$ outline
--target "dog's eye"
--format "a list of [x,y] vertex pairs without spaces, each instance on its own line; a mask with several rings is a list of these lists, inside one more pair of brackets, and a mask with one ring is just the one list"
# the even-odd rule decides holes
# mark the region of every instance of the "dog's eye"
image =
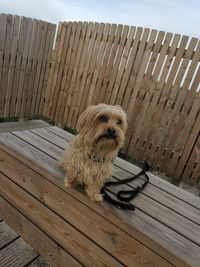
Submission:
[[120,118],[117,122],[118,125],[121,125],[122,123],[121,119]]
[[103,115],[99,117],[99,120],[102,122],[108,122],[108,118],[104,115]]

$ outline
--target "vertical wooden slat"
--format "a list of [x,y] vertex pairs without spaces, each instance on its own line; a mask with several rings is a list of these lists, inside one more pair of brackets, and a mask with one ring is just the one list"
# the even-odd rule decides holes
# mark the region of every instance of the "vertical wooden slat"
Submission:
[[27,102],[25,103],[23,112],[24,116],[28,116],[29,111],[31,108],[31,97],[34,91],[35,90],[33,89],[38,90],[34,88],[34,84],[36,77],[35,78],[36,72],[36,68],[38,56],[37,50],[38,50],[39,43],[41,39],[40,36],[41,33],[40,22],[36,20],[33,20],[32,23],[31,39],[29,52],[28,57],[29,61],[28,59],[27,69],[31,70],[29,71],[30,75],[27,81]]
[[[7,18],[5,14],[0,14],[0,46],[0,95],[3,95],[2,78],[3,63],[4,55],[4,51],[6,36],[6,30]],[[0,116],[2,116],[3,112],[3,108],[4,102],[3,97],[0,97]]]
[[[54,24],[49,24],[48,27],[48,36],[46,42],[47,49],[43,60],[44,68],[45,68],[44,75],[44,79],[42,85],[41,84],[42,90],[40,101],[40,104],[38,114],[41,115],[43,114],[43,111],[45,103],[45,99],[47,91],[48,75],[49,77],[50,71],[50,63],[53,52],[53,49],[52,49],[54,41],[55,33],[56,29],[56,25]],[[37,110],[36,113],[37,115]]]
[[[2,25],[4,29],[4,27],[6,27],[6,31],[5,44],[3,60],[2,74],[1,81],[1,87],[0,96],[1,94],[0,101],[0,117],[4,117],[4,111],[6,94],[8,78],[9,67],[11,48],[12,33],[13,21],[13,16],[11,15],[7,15],[6,20],[6,24]],[[5,24],[5,21],[4,22]]]
[[[190,160],[188,166],[187,165],[187,161],[192,152],[192,150],[195,146],[195,142],[199,139],[196,138],[199,138],[200,126],[200,115],[199,113],[196,121],[189,138],[182,154],[182,156],[180,160],[176,169],[176,174],[175,178],[180,180],[181,178],[185,181],[189,180],[189,176],[188,178],[187,173],[189,170],[191,165],[190,164]],[[183,177],[182,177],[181,177],[183,170],[186,165],[186,171],[187,172],[183,173]],[[199,178],[199,172],[198,175],[195,179]],[[197,152],[199,153],[199,151]],[[199,158],[199,154],[198,155]]]
[[160,51],[162,43],[164,36],[164,32],[159,32],[158,37],[152,51],[152,53],[146,73],[144,78],[142,81],[136,102],[134,106],[134,112],[133,110],[134,118],[134,129],[135,127],[134,135],[137,139],[139,135],[141,137],[146,133],[142,132],[146,129],[142,126],[145,120],[148,115],[148,106],[149,108],[151,98],[154,92],[152,87],[152,83],[153,83],[151,79],[152,72],[156,62],[156,60],[158,56],[158,52]]
[[[143,29],[139,28],[138,27],[136,36],[134,40],[134,36],[137,28],[132,26],[129,33],[124,50],[123,57],[120,64],[119,70],[116,76],[115,83],[114,82],[112,87],[111,86],[111,84],[109,85],[108,92],[110,92],[110,96],[109,101],[108,103],[113,104],[116,102],[117,103],[116,99],[118,92],[119,91],[121,82],[125,73],[125,72],[129,72],[130,70],[131,65],[130,60],[134,60],[134,56],[136,53],[137,47],[142,30]],[[134,41],[134,44],[131,43]],[[126,67],[127,64],[127,69]],[[113,87],[114,85],[114,88],[112,88]]]
[[194,145],[191,153],[186,166],[182,175],[181,180],[192,186],[195,185],[200,182],[200,135],[199,135]]
[[[167,150],[164,156],[164,161],[167,162],[169,161],[169,158],[173,148],[172,143],[171,141],[173,140],[172,135],[177,135],[180,131],[181,130],[177,128],[177,132],[172,133],[174,132],[172,130],[176,128],[175,124],[176,125],[179,118],[179,111],[177,111],[173,110],[173,106],[175,102],[177,102],[181,94],[180,88],[180,84],[184,74],[187,66],[192,55],[195,47],[196,45],[196,40],[192,40],[186,53],[181,65],[175,81],[172,87],[165,105],[163,112],[163,124],[168,126],[163,130],[164,134],[163,139],[157,152],[157,154],[155,158],[155,164],[159,164],[159,166],[163,158],[163,154],[165,149],[167,148]],[[161,166],[161,170],[163,168],[162,164]],[[171,140],[170,142],[171,144],[169,144],[169,140]],[[164,167],[166,171],[166,167],[164,166]]]
[[30,41],[31,37],[32,25],[32,21],[29,17],[27,20],[28,27],[27,25],[27,31],[25,43],[25,47],[23,55],[21,74],[20,78],[23,77],[23,79],[20,79],[20,83],[19,85],[21,90],[21,97],[22,99],[20,109],[20,117],[24,117],[25,115],[25,108],[27,100],[29,87],[29,83],[31,68],[31,60],[30,55],[31,57],[31,51],[30,49],[31,45]]
[[64,24],[62,24],[61,27],[60,37],[59,44],[57,52],[55,64],[55,68],[54,75],[52,83],[53,91],[52,98],[53,100],[51,109],[51,113],[50,117],[53,118],[54,118],[56,108],[57,104],[57,100],[58,100],[59,93],[58,89],[60,85],[60,79],[62,71],[61,68],[63,59],[62,56],[64,44],[64,40],[65,36],[66,28]]
[[[81,28],[81,34],[80,36],[78,48],[76,58],[75,60],[73,73],[70,86],[73,89],[71,98],[69,111],[68,116],[68,121],[70,121],[72,126],[73,120],[73,115],[75,107],[75,103],[76,103],[79,92],[79,88],[77,84],[78,76],[79,65],[82,64],[83,61],[81,60],[83,56],[84,48],[84,46],[83,46],[86,36],[87,29],[87,25],[88,24],[84,23]],[[83,68],[81,67],[80,67],[81,69]]]
[[[135,32],[135,27],[130,27],[126,25],[125,24],[122,35],[120,40],[118,53],[117,53],[115,61],[112,67],[111,73],[109,78],[109,82],[106,94],[106,98],[104,98],[104,102],[107,103],[111,102],[110,101],[110,98],[114,84],[115,84],[115,80],[119,71],[120,67],[122,68],[122,64],[124,65],[122,62],[123,60],[123,58],[127,58],[127,56],[125,53],[126,50],[127,52],[127,46],[131,47],[130,46],[131,42],[132,42],[133,36]],[[120,65],[121,62],[121,66]]]
[[27,26],[27,22],[24,18],[20,18],[20,22],[19,35],[17,50],[16,57],[15,66],[15,70],[13,84],[13,89],[11,102],[10,107],[11,107],[10,112],[10,116],[18,116],[17,109],[21,104],[21,97],[19,100],[18,93],[21,88],[19,88],[20,76],[21,66],[22,62],[22,58],[24,47],[26,35]]
[[78,50],[80,43],[79,44],[79,39],[80,37],[82,24],[79,22],[76,26],[76,31],[74,39],[73,47],[70,59],[69,67],[68,72],[66,84],[68,87],[67,92],[68,90],[67,100],[65,104],[65,108],[64,119],[66,121],[68,121],[69,109],[71,102],[73,94],[73,87],[74,79],[76,74],[76,70],[74,73],[74,66],[80,55]]
[[[83,70],[82,77],[79,89],[80,94],[81,98],[79,98],[80,104],[78,108],[78,112],[83,112],[81,111],[85,108],[85,104],[87,100],[84,96],[85,96],[89,93],[85,91],[85,85],[87,78],[88,73],[93,53],[94,46],[97,35],[97,32],[99,27],[99,23],[94,23],[96,24],[91,24],[92,28],[90,40],[89,38],[88,42],[87,52],[87,57]],[[67,120],[67,118],[70,106],[68,101],[68,105],[65,109],[64,117],[64,121],[67,122]],[[69,125],[73,122],[68,122],[70,123]]]
[[[98,33],[95,41],[95,45],[91,58],[88,70],[88,73],[86,77],[82,74],[84,74],[84,65],[83,63],[87,64],[87,52],[84,48],[82,57],[83,59],[80,65],[80,71],[75,87],[76,88],[75,92],[76,102],[74,97],[75,104],[74,102],[74,110],[72,116],[72,127],[75,128],[78,117],[80,104],[81,102],[82,96],[84,92],[90,92],[87,99],[87,106],[91,104],[92,103],[91,99],[92,99],[94,93],[92,89],[90,88],[92,80],[94,76],[95,70],[98,60],[98,54],[100,50],[101,41],[103,37],[104,27],[105,29],[105,23],[100,23]],[[84,87],[80,85],[84,84],[82,82],[82,78],[85,79],[85,83]]]
[[[143,130],[142,133],[140,133],[140,139],[144,139],[148,131],[148,127],[149,127],[151,123],[151,118],[150,120],[153,111],[155,110],[157,102],[159,98],[160,93],[164,79],[162,79],[162,76],[158,82],[158,78],[160,74],[167,52],[168,49],[172,38],[172,34],[168,33],[165,38],[165,40],[161,49],[159,57],[155,67],[155,69],[153,73],[150,81],[153,81],[147,86],[149,86],[149,90],[152,94],[152,99],[151,99],[148,107],[147,114],[144,119],[144,121],[141,120],[140,122],[142,125]],[[135,113],[135,111],[133,111],[133,114],[132,117]],[[139,136],[136,136],[137,139]]]
[[[75,48],[74,46],[75,38],[77,35],[77,24],[75,23],[72,27],[71,37],[72,43],[69,43],[70,46],[68,47],[69,34],[70,30],[70,25],[66,24],[63,24],[63,28],[64,42],[65,45],[63,47],[60,65],[59,67],[59,71],[56,83],[56,87],[55,90],[58,91],[57,105],[55,111],[54,115],[52,115],[52,119],[53,118],[56,120],[58,120],[58,116],[60,111],[60,104],[62,100],[61,97],[63,89],[62,88],[62,84],[64,77],[63,77],[65,69],[65,65],[66,66],[68,67],[67,71],[68,70],[66,77],[65,87],[65,91],[66,93],[69,87],[69,82],[71,78],[70,73],[71,72],[73,68],[73,64],[70,64],[70,61],[74,54],[76,49]],[[64,65],[67,60],[68,64]],[[67,54],[68,50],[70,52]]]
[[[111,51],[115,36],[117,28],[117,26],[116,24],[112,24],[111,27],[108,40],[107,43],[104,55],[103,56],[102,62],[99,68],[99,73],[97,81],[95,88],[95,90],[94,103],[98,103],[102,101],[103,96],[101,96],[102,88],[102,83],[104,79],[105,73],[106,75],[107,66],[110,56]],[[119,25],[119,31],[117,37],[117,43],[119,40],[119,35],[122,29],[121,25]]]
[[58,53],[61,36],[62,23],[60,22],[58,26],[56,38],[56,42],[52,57],[52,61],[51,68],[48,80],[47,88],[46,99],[43,112],[44,116],[49,117],[50,119],[51,111],[52,107],[54,98],[55,82],[56,77],[55,77],[58,70],[58,59],[59,55]]
[[[96,91],[96,84],[98,77],[99,68],[100,68],[103,56],[106,46],[107,41],[109,37],[109,34],[111,26],[110,24],[103,25],[103,24],[99,26],[100,30],[100,31],[97,37],[96,44],[96,48],[100,47],[99,48],[99,51],[94,50],[92,55],[91,64],[89,64],[89,71],[88,69],[89,74],[87,78],[85,71],[84,73],[83,71],[83,75],[80,87],[80,95],[78,98],[77,104],[75,109],[75,113],[74,115],[76,120],[84,108],[82,104],[81,110],[80,107],[79,109],[85,90],[85,94],[89,95],[87,102],[85,103],[88,105],[93,104],[95,100],[94,98]],[[85,56],[87,61],[87,57],[91,55],[89,54]],[[88,94],[88,92],[92,93]],[[96,61],[93,60],[96,59]]]
[[[48,59],[48,54],[45,49],[45,45],[52,50],[53,40],[51,40],[51,47],[49,46],[50,40],[46,34],[46,28],[48,27],[49,23],[23,17],[1,14],[0,15],[0,96],[0,117],[16,116],[32,116],[39,112],[38,107],[40,104],[43,93],[43,83],[46,67],[46,63]],[[43,34],[41,35],[40,25],[44,25]],[[36,106],[37,110],[31,107],[31,100],[34,108]],[[36,31],[37,33],[37,39],[36,36]]]
[[[123,25],[118,25],[117,28],[116,32],[111,49],[108,62],[106,67],[103,67],[103,64],[102,66],[105,70],[104,76],[102,82],[102,83],[100,86],[100,90],[99,95],[98,102],[104,102],[104,99],[107,98],[107,89],[111,73],[113,66],[114,60],[116,56],[116,54],[121,36],[123,28]],[[106,58],[106,55],[105,56]],[[97,89],[98,91],[98,88]]]
[[[170,86],[166,83],[167,75],[168,77],[168,81],[169,79],[172,81],[175,74],[174,71],[171,76],[170,66],[173,61],[173,59],[180,37],[181,36],[175,35],[174,38],[170,52],[165,63],[160,80],[158,84],[160,89],[159,96],[157,100],[157,106],[153,112],[151,120],[151,123],[153,119],[153,123],[149,125],[150,129],[149,131],[147,127],[148,139],[149,140],[142,140],[147,144],[146,148],[148,145],[150,141],[152,144],[152,148],[149,152],[149,160],[150,160],[156,156],[158,146],[159,142],[159,138],[163,138],[162,132],[163,132],[162,122],[161,119],[163,107],[167,98],[168,93],[166,92],[170,90]],[[174,62],[177,68],[181,58],[179,56],[179,60],[176,62]],[[185,44],[186,46],[186,43],[182,43]],[[183,48],[182,51],[183,53]]]
[[[168,56],[167,54],[170,44],[172,38],[172,34],[168,33],[166,36],[164,43],[161,49],[159,57],[154,70],[152,78],[152,82],[150,85],[150,90],[153,94],[150,104],[148,108],[147,115],[144,122],[142,126],[144,131],[138,135],[133,136],[129,149],[128,153],[132,154],[134,149],[140,146],[141,147],[142,142],[146,141],[141,150],[141,154],[145,155],[142,149],[144,149],[149,152],[147,152],[146,156],[148,159],[148,155],[152,150],[148,151],[150,144],[151,146],[152,137],[151,139],[152,134],[155,130],[154,125],[157,119],[155,115],[157,109],[156,109],[159,98],[161,94],[169,68],[171,62],[177,47],[180,37],[181,36],[175,35]],[[131,120],[135,120],[134,119],[135,110],[133,110]],[[165,62],[166,56],[167,58]]]
[[[142,28],[138,27],[134,41],[132,45],[131,53],[130,53],[128,62],[124,73],[123,74],[121,82],[116,84],[117,85],[120,87],[118,89],[115,85],[114,90],[115,91],[116,89],[116,93],[113,93],[115,94],[111,96],[111,100],[113,104],[114,103],[121,104],[122,102],[123,96],[126,89],[127,84],[133,67],[135,60],[137,56],[138,47],[140,44],[140,40],[143,30]],[[145,29],[143,35],[143,39],[147,39],[149,31],[148,29]],[[145,41],[142,43],[146,43]],[[112,100],[112,97],[113,98],[115,99]]]
[[67,101],[69,101],[68,99],[69,89],[70,91],[69,86],[71,77],[73,68],[73,65],[71,61],[74,59],[74,55],[76,51],[75,50],[74,43],[76,42],[77,44],[76,39],[78,38],[77,31],[77,23],[73,23],[72,26],[71,34],[70,39],[69,46],[68,51],[69,49],[69,54],[67,54],[67,58],[69,61],[67,62],[69,62],[67,66],[67,71],[65,81],[64,87],[67,87],[64,90],[66,95],[65,96],[65,102],[62,102],[62,103],[64,106],[63,114],[62,115],[62,120],[64,117],[64,109],[65,111]]
[[[194,122],[199,108],[199,104],[197,101],[198,97],[196,95],[195,103],[190,103],[191,110],[190,114],[188,113],[189,109],[184,109],[184,105],[187,105],[187,97],[186,99],[189,83],[194,74],[194,72],[190,70],[196,68],[197,65],[200,58],[200,44],[196,49],[193,61],[187,74],[186,77],[187,82],[184,82],[183,87],[178,96],[175,102],[173,111],[168,116],[169,126],[169,130],[173,129],[173,136],[168,133],[167,136],[170,141],[167,140],[169,144],[169,148],[163,159],[168,161],[170,156],[169,154],[169,150],[179,151],[178,153],[174,153],[172,158],[170,161],[168,169],[170,171],[170,175],[175,172],[175,167],[178,161],[179,156],[180,156],[183,149],[193,123]],[[176,140],[179,133],[181,135],[178,140]],[[197,91],[198,84],[196,83],[196,89]],[[194,86],[192,86],[192,87],[194,91]],[[191,57],[192,53],[189,56]],[[187,122],[188,120],[189,124]],[[189,98],[189,93],[188,96]],[[184,102],[185,99],[185,104]],[[183,109],[182,107],[183,104]]]
[[38,95],[39,97],[40,95],[40,90],[41,90],[39,86],[40,82],[41,74],[43,77],[42,68],[42,63],[44,55],[43,56],[45,46],[45,42],[47,35],[46,37],[47,32],[47,28],[48,26],[46,22],[40,22],[41,32],[40,42],[38,39],[36,42],[38,44],[38,48],[39,49],[35,50],[34,59],[36,56],[36,52],[37,54],[37,67],[38,68],[31,70],[35,72],[35,80],[32,88],[31,84],[29,87],[29,92],[28,99],[26,105],[25,114],[37,114],[35,111],[35,107],[37,110],[39,103]]
[[6,93],[5,104],[4,116],[7,117],[8,117],[11,106],[10,107],[12,94],[13,93],[12,88],[13,90],[14,73],[16,56],[17,51],[18,35],[19,25],[20,21],[20,17],[19,16],[15,16],[13,22],[12,39],[11,52],[9,68],[8,75],[8,80]]
[[[157,107],[158,111],[158,119],[157,121],[159,130],[154,142],[154,144],[157,149],[152,150],[154,159],[156,158],[157,159],[153,161],[153,167],[158,166],[159,158],[160,153],[158,152],[162,150],[162,145],[167,134],[168,126],[167,128],[168,122],[168,115],[171,111],[171,106],[167,107],[166,106],[166,102],[169,96],[175,76],[179,67],[182,58],[187,44],[188,38],[187,36],[183,36],[174,61],[165,85],[164,87]],[[167,165],[168,161],[167,163],[166,161],[166,167]]]
[[[143,78],[146,67],[147,62],[150,55],[153,44],[157,34],[157,31],[153,30],[152,30],[151,34],[149,29],[145,29],[141,40],[138,49],[137,55],[129,78],[124,96],[122,99],[122,106],[127,112],[128,116],[131,114],[132,108],[134,105],[135,100],[137,96],[139,88]],[[147,38],[149,38],[149,40],[147,43]]]
[[66,50],[66,57],[64,67],[63,74],[60,91],[58,101],[59,113],[57,113],[58,118],[58,122],[61,124],[63,124],[63,120],[64,112],[66,105],[68,93],[68,89],[69,89],[67,81],[69,68],[70,66],[70,61],[73,48],[73,44],[75,35],[75,29],[74,25],[70,22],[66,24],[67,28],[65,45],[67,49]]
[[[66,29],[65,40],[65,45],[63,51],[63,57],[65,58],[64,63],[62,77],[59,93],[57,105],[58,107],[55,117],[56,115],[55,120],[57,117],[57,121],[61,123],[63,118],[64,109],[67,97],[67,89],[68,89],[66,81],[67,79],[68,72],[70,59],[72,51],[73,41],[74,39],[75,27],[72,28],[72,23],[70,22],[65,24]],[[60,116],[61,114],[61,118]]]

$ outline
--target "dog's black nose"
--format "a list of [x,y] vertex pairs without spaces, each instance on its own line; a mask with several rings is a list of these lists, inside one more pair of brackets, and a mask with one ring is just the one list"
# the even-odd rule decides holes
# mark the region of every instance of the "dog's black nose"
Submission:
[[108,128],[107,131],[108,136],[111,137],[115,136],[115,134],[116,130],[113,128]]

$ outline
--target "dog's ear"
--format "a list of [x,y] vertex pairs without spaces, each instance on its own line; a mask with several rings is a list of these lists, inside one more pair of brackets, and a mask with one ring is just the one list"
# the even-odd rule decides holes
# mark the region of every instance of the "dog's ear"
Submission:
[[115,105],[115,107],[120,113],[123,119],[123,129],[124,133],[126,133],[128,126],[128,120],[127,113],[122,109],[121,105]]
[[79,133],[83,133],[83,134],[87,132],[87,128],[88,130],[90,125],[91,124],[94,111],[94,107],[96,106],[93,105],[91,106],[89,106],[80,116],[78,120],[76,128]]

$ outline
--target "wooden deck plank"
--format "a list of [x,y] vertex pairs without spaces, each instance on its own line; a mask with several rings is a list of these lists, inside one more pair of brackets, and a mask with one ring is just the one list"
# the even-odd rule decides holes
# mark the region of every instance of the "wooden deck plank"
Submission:
[[67,261],[69,267],[81,267],[80,263],[77,261],[59,245],[56,243],[47,235],[33,223],[15,208],[1,197],[0,198],[0,214],[11,227],[22,236],[24,240],[30,244],[33,248],[40,252],[40,253],[48,262],[54,266],[64,267]]
[[[195,254],[196,255],[198,255],[198,252],[194,253],[194,251],[198,251],[198,247],[196,246],[192,243],[190,245],[190,241],[188,244],[188,241],[184,240],[184,238],[178,235],[178,238],[176,232],[174,232],[169,229],[168,229],[163,225],[159,225],[158,229],[156,231],[156,227],[153,231],[155,231],[154,234],[154,239],[155,237],[155,232],[157,237],[158,235],[159,237],[159,232],[161,229],[160,236],[162,240],[163,236],[165,232],[166,234],[165,238],[168,238],[169,245],[168,243],[168,248],[175,246],[178,246],[179,251],[180,249],[180,243],[184,244],[182,249],[185,250],[185,249],[186,243],[187,245],[187,250],[191,250],[189,254],[189,260],[191,260],[190,255],[191,257],[191,253],[195,255],[193,256],[196,258]],[[132,225],[134,219],[134,224],[140,217],[140,225],[141,223],[141,213],[139,209],[139,218],[130,218],[127,221],[131,222]],[[188,255],[186,255],[186,251],[184,251],[182,257],[188,257]],[[149,221],[149,219],[148,216],[147,216],[145,224],[146,223]],[[176,241],[175,243],[174,236],[176,236],[176,240],[179,240],[177,244]],[[172,238],[173,241],[169,242],[169,238]],[[158,221],[157,223],[155,219],[154,221],[154,224],[158,224]],[[144,225],[144,218],[142,218],[142,222]],[[122,219],[124,216],[124,212],[122,215]],[[163,226],[165,231],[163,233]],[[146,228],[147,230],[147,226],[145,226],[144,229]],[[121,225],[121,227],[124,227],[124,225]],[[171,232],[171,237],[170,236],[170,230]],[[180,253],[180,252],[181,251],[177,252]],[[152,228],[151,231],[152,233]],[[160,241],[162,242],[163,240]],[[166,247],[166,242],[165,245]],[[175,252],[177,249],[176,247],[176,249]],[[184,265],[179,265],[182,266]],[[167,233],[166,231],[167,229]],[[145,203],[144,204],[145,206]],[[138,210],[137,211],[138,213]],[[116,222],[116,219],[115,220]],[[150,220],[151,221],[151,218]],[[130,228],[130,225],[129,226]],[[149,232],[149,229],[148,230]],[[190,246],[190,249],[189,248]]]
[[[124,216],[118,217],[112,214],[112,211],[116,209],[112,207],[108,204],[106,202],[103,210],[99,205],[95,205],[87,199],[84,195],[80,195],[77,190],[67,191],[74,197],[83,203],[102,216],[134,238],[144,241],[151,249],[155,250],[165,257],[171,259],[179,265],[181,262],[181,266],[185,266],[185,264],[173,254],[169,255],[169,251],[168,251],[162,247],[158,247],[154,240],[148,237],[148,235],[145,236],[142,232],[136,230],[133,223],[137,222],[139,227],[146,223],[140,220],[140,216],[138,218],[138,211],[140,215],[141,214],[140,210],[137,210],[136,217],[134,215],[134,221],[130,225],[126,225],[125,221],[121,218]],[[22,156],[13,150],[6,148],[8,147],[3,147],[4,150],[19,160],[24,163],[32,169],[43,176],[62,189],[63,189],[63,182],[57,179],[49,173],[47,173],[45,169],[41,168],[34,164],[34,166],[31,160],[26,159]],[[164,228],[163,230],[160,226],[154,229],[156,235],[161,237],[165,236],[165,239],[169,239],[170,235],[172,238],[172,244],[169,240],[169,247],[172,246],[172,251],[174,251],[174,247],[176,248],[177,245],[183,244],[183,250],[185,250],[185,243],[181,238],[179,241],[179,236],[177,237],[177,234],[172,231],[169,233],[168,229]],[[194,256],[192,259],[195,259],[198,254],[198,250],[195,246],[190,247],[188,243],[187,248],[188,254]],[[150,217],[150,225],[146,225],[143,230],[147,229],[148,234],[151,230],[149,226],[158,224],[155,220],[152,221]],[[177,239],[179,243],[174,242]],[[128,215],[127,223],[129,219],[130,219]],[[117,208],[117,215],[119,211]],[[105,207],[107,208],[105,211]],[[160,229],[162,229],[160,233]]]
[[[22,238],[20,238],[18,239],[7,246],[0,251],[1,260],[0,261],[0,267],[19,267],[26,266],[26,264],[30,263],[32,260],[38,256],[38,253],[34,250],[27,244],[26,244]],[[23,246],[23,250],[21,249]]]
[[[65,189],[63,185],[64,172],[57,162],[67,144],[74,136],[57,127],[45,126],[46,127],[27,130],[18,130],[11,133],[0,133],[0,160],[1,184],[0,191],[2,196],[13,205],[12,208],[22,216],[26,215],[30,223],[32,223],[45,234],[53,236],[53,240],[59,244],[83,264],[88,265],[89,258],[85,258],[77,252],[73,252],[73,244],[69,244],[62,238],[60,230],[55,227],[59,225],[63,231],[70,231],[75,239],[80,236],[85,235],[78,242],[84,245],[88,242],[92,242],[92,253],[99,256],[105,260],[104,255],[110,265],[110,256],[113,264],[132,266],[133,261],[138,266],[157,266],[174,264],[176,266],[197,266],[200,261],[200,199],[149,173],[150,183],[143,193],[134,200],[136,208],[135,212],[125,212],[113,207],[107,203],[97,204],[89,201],[82,191],[73,189]],[[114,179],[122,179],[128,176],[139,172],[139,168],[117,157]],[[9,204],[0,198],[0,215],[4,211],[4,216],[9,213],[5,207]],[[128,186],[120,187],[118,189],[134,187],[143,180],[139,178],[137,182],[133,182]],[[46,222],[44,218],[53,217],[53,223]],[[109,191],[115,197],[117,189],[113,189]],[[50,232],[53,225],[57,234]],[[40,220],[36,220],[37,216],[41,216]],[[80,213],[83,220],[79,221]],[[33,218],[33,208],[36,213]],[[122,256],[123,248],[126,252]],[[12,218],[11,214],[6,218]],[[127,244],[131,246],[126,249]],[[6,147],[5,144],[13,148]],[[69,205],[65,203],[74,203]]]
[[51,143],[52,143],[58,147],[62,149],[64,147],[65,147],[68,142],[65,141],[67,140],[63,138],[57,135],[56,135],[44,128],[36,128],[38,129],[34,129],[28,130],[31,132],[37,135],[38,136],[39,136]]
[[52,267],[40,256],[38,257],[34,260],[34,261],[27,265],[27,267]]
[[34,146],[34,144],[38,144],[39,150],[40,150],[51,156],[56,159],[60,158],[63,153],[63,150],[60,148],[52,144],[38,136],[31,132],[27,130],[23,130],[25,131],[19,131],[12,133],[16,136],[30,144]]
[[[134,200],[135,205],[146,213],[168,226],[187,238],[200,245],[200,226],[199,226],[186,218],[190,218],[189,214],[187,214],[187,207],[184,211],[186,217],[182,217],[181,211],[180,214],[174,212],[171,206],[173,202],[170,202],[167,208],[165,203],[169,202],[167,194],[165,199],[162,194],[160,194],[160,197],[154,195],[155,199],[151,198],[151,190],[149,194],[143,193]],[[47,141],[41,139],[41,138],[30,135],[26,130],[22,132],[18,132],[14,133],[14,134],[34,147],[39,147],[40,150],[49,156],[57,160],[61,159],[62,153],[55,153],[55,147],[52,145],[49,146]],[[194,212],[194,218],[199,224],[200,220],[200,212],[196,209]],[[124,189],[129,189],[129,186],[122,186],[115,190]],[[131,186],[135,187],[136,183],[130,183]],[[122,179],[119,173],[115,175],[121,179]],[[171,219],[169,221],[169,215]],[[173,200],[176,201],[176,199]]]
[[[112,217],[111,213],[107,211],[104,211],[105,207],[99,210],[99,206],[97,205],[93,206],[93,204],[86,198],[78,193],[75,189],[72,193],[73,197],[77,195],[77,199],[83,198],[87,205],[92,205],[96,213],[97,210],[107,219],[111,220],[111,222],[119,227],[125,231],[134,237],[136,236],[140,240],[144,238],[145,242],[148,242],[149,247],[154,247],[158,252],[158,246],[154,243],[153,239],[149,239],[145,236],[143,236],[141,232],[139,232],[133,227],[135,223],[139,226],[145,225],[145,228],[140,230],[146,230],[148,234],[152,231],[151,225],[158,225],[155,219],[152,221],[150,217],[146,221],[150,221],[150,225],[146,225],[143,217],[141,221],[141,213],[139,209],[134,216],[130,218],[129,214],[127,214],[127,221],[132,222],[128,226],[125,224],[126,220],[121,219],[124,217],[124,213],[122,212],[120,221],[118,223],[117,217]],[[183,244],[184,253],[181,257],[186,255],[186,251],[190,256],[192,255],[191,259],[195,262],[198,254],[198,247],[193,244],[186,243],[182,237],[179,241],[179,235],[177,239],[177,235],[174,231],[169,232],[169,229],[161,225],[154,227],[154,235],[160,236],[162,242],[163,237],[169,241],[169,247],[173,251],[177,249],[177,245],[180,251],[180,244]],[[183,262],[180,264],[180,258],[178,261],[176,256],[174,260],[174,254],[169,256],[169,252],[163,251],[163,248],[159,247],[159,253],[161,249],[163,255],[167,255],[168,258],[173,259],[175,263],[177,261],[177,266],[184,266],[185,266]],[[46,175],[46,179],[51,179],[51,175],[41,168],[36,165],[31,163],[31,168],[37,169],[37,173],[42,171],[43,175]],[[113,207],[110,208],[105,202],[105,206],[109,207],[109,211],[113,211]],[[58,183],[59,183],[59,180],[55,180],[55,176],[52,181]],[[18,154],[16,154],[18,159],[22,157]],[[60,185],[63,189],[63,186],[60,182]],[[172,237],[171,243],[169,237]],[[139,217],[137,216],[139,211]],[[166,242],[164,242],[164,243],[166,247]],[[117,214],[119,211],[117,209]],[[27,159],[26,162],[27,165]]]
[[[165,192],[169,193],[171,195],[200,210],[200,198],[196,196],[195,196],[188,192],[168,182],[163,179],[161,179],[155,175],[151,173],[148,173],[148,174],[150,178],[150,183],[156,187],[159,188]],[[140,170],[140,168],[118,157],[115,162],[116,166],[117,166],[133,175],[137,174]],[[73,139],[74,137],[73,135],[68,132],[61,129],[55,126],[50,126],[45,129],[45,131],[48,131],[64,139],[69,141]]]
[[[142,213],[138,208],[133,215],[128,213],[120,214],[120,219],[119,221],[115,215],[113,218],[113,206],[110,210],[109,204],[108,206],[105,202],[104,209],[102,209],[97,205],[93,206],[93,203],[92,203],[82,195],[78,194],[77,190],[72,191],[72,196],[77,198],[88,205],[97,212],[99,213],[114,224],[121,228],[125,231],[131,235],[138,237],[138,240],[144,239],[151,247],[154,242],[155,236],[160,238],[161,243],[168,247],[172,252],[176,251],[177,255],[181,256],[181,258],[186,258],[186,261],[192,262],[193,266],[195,262],[198,262],[199,248],[195,245],[189,241],[185,239],[172,230],[166,227],[150,217]],[[32,163],[32,160],[25,159],[17,153],[9,148],[9,152],[19,160],[25,161],[28,166],[44,176],[63,189],[63,184],[49,174],[47,175],[46,170]],[[177,259],[175,260],[173,255],[169,255],[169,251],[166,255],[166,251],[163,252],[163,246],[156,246],[156,250],[162,253],[171,259],[178,262],[176,266],[184,266],[182,262],[180,265],[180,259],[177,261]],[[119,210],[114,208],[115,213],[118,214]],[[139,234],[136,229],[138,228],[140,229]],[[149,240],[147,236],[152,236]],[[142,233],[147,234],[144,237]],[[137,228],[134,228],[135,224]]]
[[[86,234],[89,238],[102,247],[111,255],[127,266],[131,266],[131,262],[135,262],[136,266],[143,266],[144,262],[149,262],[150,266],[153,262],[157,267],[164,263],[164,266],[172,266],[159,256],[122,231],[93,211],[93,212],[86,206],[67,194],[62,190],[56,187],[51,182],[47,181],[31,170],[28,167],[24,166],[3,152],[1,154],[1,160],[4,161],[1,167],[1,171],[7,176],[31,194],[41,201],[52,210],[64,218],[68,222],[81,232]],[[17,168],[12,168],[13,164]],[[66,205],[66,203],[70,203],[70,205]],[[80,213],[81,215],[81,221],[80,218]],[[112,264],[111,260],[110,264]]]
[[[152,199],[166,207],[187,218],[199,225],[200,225],[200,210],[195,208],[175,197],[160,189],[156,187],[151,184],[149,185],[143,194],[148,197]],[[27,141],[28,143],[34,145],[37,141],[40,148],[40,150],[44,152],[55,159],[59,159],[63,153],[63,148],[66,147],[66,143],[62,142],[62,139],[58,137],[56,138],[54,134],[48,135],[45,134],[49,132],[46,129],[42,130],[36,129],[32,131],[36,134],[40,133],[39,136],[31,134],[29,131],[15,132],[14,134],[22,139]],[[114,174],[116,178],[121,180],[130,176],[130,173],[116,166],[115,170],[115,174]],[[141,178],[129,184],[134,188],[139,185],[140,185],[143,180]],[[56,140],[56,143],[59,143],[59,149],[57,152],[58,147],[53,146],[52,144],[56,145],[54,140]],[[42,138],[46,138],[43,141]],[[48,143],[49,140],[52,143]],[[51,136],[51,138],[48,137]]]
[[49,127],[49,124],[41,120],[30,120],[26,121],[22,121],[10,122],[6,122],[0,123],[0,133],[5,132],[17,131],[18,130],[31,129],[45,127]]
[[1,221],[0,224],[0,250],[7,245],[19,237],[19,235],[14,232],[4,221]]
[[[9,202],[14,203],[15,207],[20,210],[25,214],[45,232],[53,237],[57,243],[61,244],[61,246],[68,250],[75,258],[82,262],[83,265],[90,266],[108,265],[109,266],[124,266],[108,254],[101,248],[97,246],[84,235],[82,234],[75,228],[59,216],[36,199],[26,192],[19,186],[15,184],[3,174],[0,174],[0,183],[1,187],[0,191],[2,196],[8,200]],[[142,267],[142,264],[137,265]]]

